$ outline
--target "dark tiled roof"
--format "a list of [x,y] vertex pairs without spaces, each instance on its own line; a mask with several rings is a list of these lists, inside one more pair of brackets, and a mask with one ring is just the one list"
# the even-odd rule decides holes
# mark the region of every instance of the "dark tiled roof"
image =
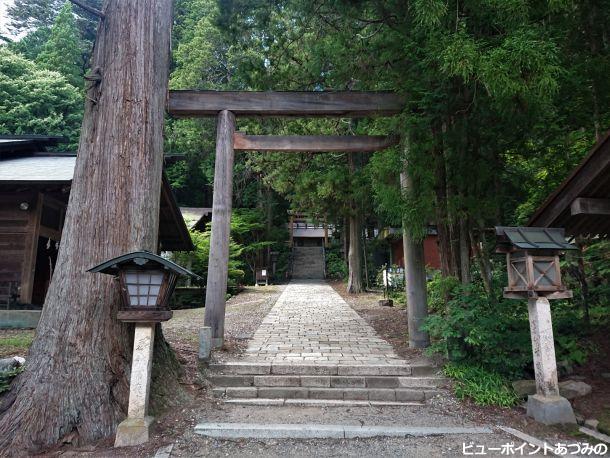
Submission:
[[566,242],[563,228],[514,227],[496,227],[496,234],[498,237],[498,245],[505,247],[513,246],[522,250],[533,249],[569,250],[577,248],[573,244]]

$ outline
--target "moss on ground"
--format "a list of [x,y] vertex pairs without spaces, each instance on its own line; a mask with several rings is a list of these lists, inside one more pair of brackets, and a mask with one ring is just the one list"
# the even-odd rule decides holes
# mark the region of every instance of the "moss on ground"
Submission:
[[26,354],[34,338],[35,332],[34,330],[6,330],[4,331],[0,331],[0,358],[3,358],[16,355],[21,356]]

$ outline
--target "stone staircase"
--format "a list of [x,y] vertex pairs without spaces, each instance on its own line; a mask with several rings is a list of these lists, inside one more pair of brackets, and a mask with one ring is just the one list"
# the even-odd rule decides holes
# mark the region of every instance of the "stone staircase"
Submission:
[[323,279],[325,270],[325,260],[323,247],[293,247],[293,254],[292,277],[295,279]]
[[271,405],[359,405],[363,406],[378,405],[420,405],[437,394],[440,387],[445,384],[445,379],[437,374],[437,368],[426,364],[407,364],[404,360],[402,364],[370,365],[294,364],[286,364],[258,362],[233,362],[210,364],[208,376],[213,385],[213,394],[229,403]]

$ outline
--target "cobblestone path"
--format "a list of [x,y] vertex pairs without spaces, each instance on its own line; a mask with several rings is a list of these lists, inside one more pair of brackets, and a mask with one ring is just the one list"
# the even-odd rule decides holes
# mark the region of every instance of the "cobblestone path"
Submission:
[[392,364],[405,364],[405,361],[395,354],[390,344],[379,337],[371,326],[362,318],[323,280],[300,280],[291,282],[285,289],[254,335],[248,346],[246,359],[256,361],[315,364],[381,365]]

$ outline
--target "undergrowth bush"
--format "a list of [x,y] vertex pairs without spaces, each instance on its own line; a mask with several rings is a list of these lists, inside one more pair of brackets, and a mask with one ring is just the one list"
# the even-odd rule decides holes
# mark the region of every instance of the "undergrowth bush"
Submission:
[[[526,300],[503,299],[501,285],[506,284],[503,278],[495,278],[492,284],[496,285],[491,295],[487,294],[480,282],[475,281],[469,285],[463,285],[455,279],[442,278],[438,274],[429,284],[429,297],[431,313],[423,327],[429,332],[432,342],[430,351],[441,354],[454,363],[481,368],[511,380],[533,376],[531,341]],[[589,349],[579,341],[583,335],[581,310],[569,301],[554,301],[552,306],[557,360],[573,364],[583,364],[586,360]]]
[[509,381],[496,372],[489,371],[480,367],[471,365],[450,363],[445,366],[444,371],[446,375],[454,380],[454,390],[457,397],[462,400],[466,398],[472,399],[474,403],[481,406],[492,405],[506,407],[510,407],[516,405],[520,399],[511,386]]
[[9,390],[11,381],[15,377],[24,370],[24,365],[9,371],[0,371],[0,394],[4,392]]
[[326,253],[326,274],[327,278],[335,279],[340,280],[347,278],[348,272],[348,267],[343,258],[338,250],[329,249]]

